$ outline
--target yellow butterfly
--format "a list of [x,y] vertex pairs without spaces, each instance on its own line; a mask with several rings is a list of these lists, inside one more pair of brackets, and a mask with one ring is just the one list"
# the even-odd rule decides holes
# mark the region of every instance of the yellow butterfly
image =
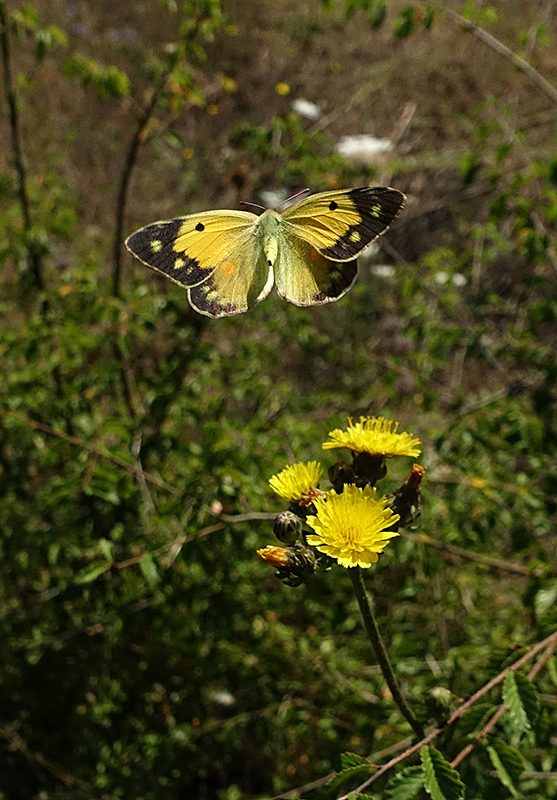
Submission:
[[267,208],[260,216],[246,211],[214,210],[147,225],[129,236],[125,243],[128,250],[146,265],[188,289],[189,302],[196,311],[213,318],[228,316],[245,312],[267,296],[275,281],[279,296],[298,306],[319,305],[338,300],[349,290],[355,281],[357,270],[356,258],[373,240],[386,231],[404,205],[405,196],[397,190],[385,187],[364,187],[315,194],[281,212]]

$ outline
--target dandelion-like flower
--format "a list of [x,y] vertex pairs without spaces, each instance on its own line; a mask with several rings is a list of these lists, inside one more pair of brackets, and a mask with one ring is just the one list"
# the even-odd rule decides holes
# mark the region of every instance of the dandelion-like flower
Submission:
[[408,433],[404,432],[398,433],[398,423],[381,417],[367,417],[361,416],[359,422],[355,423],[349,417],[349,424],[347,430],[335,429],[328,434],[331,440],[322,444],[323,449],[346,447],[356,452],[386,457],[401,455],[416,457],[420,454],[420,440]]
[[337,560],[340,565],[347,568],[359,566],[366,568],[378,561],[378,554],[382,552],[390,539],[399,534],[388,529],[401,518],[387,506],[387,498],[375,499],[376,488],[366,487],[362,489],[353,485],[345,485],[343,493],[337,494],[334,490],[327,493],[326,499],[318,497],[315,501],[316,515],[309,516],[305,522],[316,532],[307,536],[307,542],[321,552]]
[[315,497],[321,494],[317,488],[322,472],[322,467],[317,461],[301,462],[288,466],[280,472],[269,479],[269,483],[274,492],[284,499],[292,502],[307,499],[312,502]]

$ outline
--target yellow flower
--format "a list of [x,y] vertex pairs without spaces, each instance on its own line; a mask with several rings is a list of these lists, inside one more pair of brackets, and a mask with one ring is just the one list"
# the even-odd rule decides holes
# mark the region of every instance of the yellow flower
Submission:
[[290,86],[286,83],[284,82],[276,83],[275,90],[279,95],[284,96],[288,95],[290,92]]
[[349,425],[347,430],[336,429],[329,433],[331,440],[322,444],[323,449],[329,449],[345,447],[357,452],[364,452],[373,455],[389,456],[402,455],[417,457],[420,453],[420,440],[408,433],[397,433],[398,424],[382,417],[362,417],[359,422],[354,424],[349,417]]
[[400,519],[399,515],[395,514],[386,506],[387,500],[384,496],[379,500],[375,500],[375,488],[366,487],[362,489],[353,485],[346,485],[342,494],[330,491],[325,499],[319,497],[315,501],[316,515],[307,517],[306,522],[316,532],[306,537],[308,543],[327,555],[337,560],[340,565],[347,568],[359,566],[366,568],[377,562],[379,553],[383,551],[389,540],[399,534],[395,532],[386,530]]
[[299,462],[293,465],[288,466],[280,472],[269,479],[269,483],[274,492],[284,499],[291,501],[299,501],[309,495],[313,496],[322,473],[322,466],[317,462],[314,461],[310,462]]

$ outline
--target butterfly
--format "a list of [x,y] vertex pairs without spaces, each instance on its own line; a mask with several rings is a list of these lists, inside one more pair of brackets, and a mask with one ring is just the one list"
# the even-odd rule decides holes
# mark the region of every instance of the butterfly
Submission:
[[248,211],[213,210],[150,224],[131,234],[125,241],[127,249],[144,264],[187,289],[189,302],[196,311],[213,318],[229,316],[245,312],[267,296],[275,282],[279,296],[298,306],[319,305],[338,300],[353,286],[357,272],[356,258],[370,243],[387,230],[402,208],[406,198],[399,190],[386,187],[363,187],[314,194],[280,212],[267,208],[260,216]]

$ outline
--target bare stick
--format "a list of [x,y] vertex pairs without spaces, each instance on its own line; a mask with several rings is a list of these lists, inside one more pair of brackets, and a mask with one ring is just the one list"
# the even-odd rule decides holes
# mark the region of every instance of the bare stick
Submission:
[[42,260],[39,252],[31,237],[32,220],[27,189],[27,176],[23,158],[17,101],[11,72],[9,31],[5,0],[0,0],[0,45],[3,67],[5,97],[9,110],[9,119],[14,167],[17,175],[17,192],[22,213],[25,238],[25,242],[30,270],[37,288],[42,291],[45,287],[42,268]]
[[140,472],[144,480],[176,496],[181,496],[182,492],[158,477],[142,470],[138,465],[129,462],[105,450],[87,442],[77,437],[51,427],[45,424],[10,410],[4,410],[3,414],[7,416],[12,416],[24,422],[33,428],[63,440],[74,446],[82,448],[101,458],[108,460],[124,469],[131,475],[137,476]]
[[131,176],[137,160],[138,153],[146,131],[167,79],[174,65],[172,60],[161,76],[153,91],[150,99],[137,121],[136,127],[129,146],[120,180],[116,206],[115,223],[115,230],[113,246],[113,263],[112,292],[115,297],[121,297],[121,268],[124,221]]
[[463,17],[448,8],[445,12],[447,16],[465,30],[471,33],[496,52],[505,58],[526,75],[530,81],[544,91],[557,105],[557,89],[526,61],[511,50],[481,27]]

